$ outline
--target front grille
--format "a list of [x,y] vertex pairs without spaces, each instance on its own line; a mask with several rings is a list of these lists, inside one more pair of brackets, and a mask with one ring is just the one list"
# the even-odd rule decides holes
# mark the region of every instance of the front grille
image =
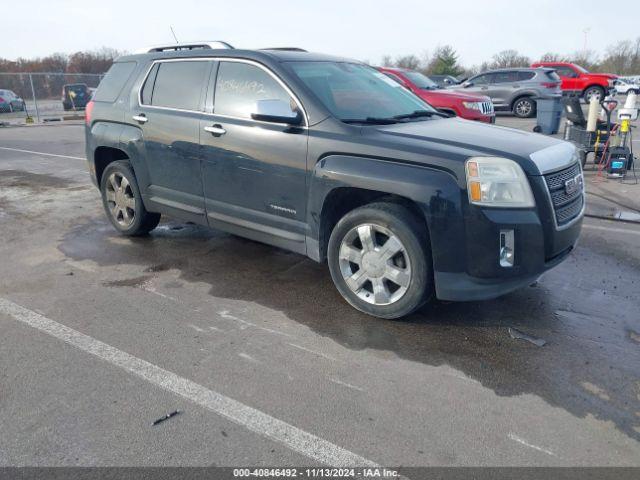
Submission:
[[493,114],[494,112],[494,107],[492,102],[490,101],[486,101],[484,102],[480,102],[480,109],[481,113],[486,115]]
[[[557,225],[562,226],[567,224],[580,215],[584,205],[583,183],[581,170],[579,164],[577,163],[561,171],[545,175],[544,177],[550,194]],[[566,182],[573,179],[580,176],[580,186],[573,191],[567,192]]]

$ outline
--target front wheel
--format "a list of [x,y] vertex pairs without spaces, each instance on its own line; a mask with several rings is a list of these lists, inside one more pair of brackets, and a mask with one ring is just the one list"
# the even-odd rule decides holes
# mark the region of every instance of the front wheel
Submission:
[[128,236],[138,236],[146,234],[159,224],[161,214],[148,212],[143,203],[134,172],[127,161],[121,160],[110,163],[103,172],[101,180],[101,192],[105,211],[113,226],[121,233]]
[[522,98],[518,99],[514,102],[512,110],[514,115],[520,118],[530,118],[534,116],[536,112],[536,105],[534,100],[527,97]]
[[598,102],[602,101],[605,97],[605,93],[603,88],[598,86],[591,86],[585,90],[583,96],[586,103],[590,103],[592,98],[596,98]]
[[334,284],[345,300],[358,310],[373,316],[389,319],[402,317],[416,310],[428,300],[432,289],[431,258],[425,225],[409,210],[400,204],[380,202],[363,206],[350,212],[341,219],[331,233],[328,248],[328,262]]

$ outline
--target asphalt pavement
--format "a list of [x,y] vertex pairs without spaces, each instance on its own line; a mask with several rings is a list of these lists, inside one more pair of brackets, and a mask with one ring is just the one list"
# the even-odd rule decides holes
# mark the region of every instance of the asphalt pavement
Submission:
[[[537,284],[492,301],[464,303],[435,302],[402,321],[381,321],[356,312],[335,292],[326,266],[273,247],[166,218],[148,238],[120,237],[108,223],[87,172],[82,124],[0,128],[0,465],[21,466],[119,465],[266,466],[345,464],[400,466],[640,466],[640,225],[586,218],[580,244],[568,260],[544,275]],[[154,426],[154,421],[177,410],[181,412]]]

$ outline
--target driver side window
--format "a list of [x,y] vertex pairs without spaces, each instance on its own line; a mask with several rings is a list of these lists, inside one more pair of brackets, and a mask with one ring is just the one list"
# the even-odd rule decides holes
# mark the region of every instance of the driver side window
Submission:
[[487,85],[489,82],[487,73],[483,75],[480,75],[469,80],[474,85]]
[[291,106],[292,113],[296,109],[294,101],[283,87],[268,73],[257,66],[241,62],[221,61],[219,67],[215,88],[214,113],[222,115],[251,119],[251,114],[255,113],[256,105],[259,100],[280,100]]

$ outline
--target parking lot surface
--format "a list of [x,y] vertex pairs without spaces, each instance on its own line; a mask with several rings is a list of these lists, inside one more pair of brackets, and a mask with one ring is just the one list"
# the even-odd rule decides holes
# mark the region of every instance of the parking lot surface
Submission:
[[[103,213],[98,190],[88,180],[82,124],[0,129],[0,410],[0,465],[259,465],[376,464],[391,466],[456,465],[531,466],[597,465],[640,466],[640,225],[587,218],[579,246],[570,258],[529,287],[493,301],[464,303],[435,302],[402,321],[384,321],[360,314],[345,303],[333,287],[327,267],[298,255],[223,233],[167,219],[147,238],[119,237]],[[178,409],[180,413],[155,426],[152,422]]]

